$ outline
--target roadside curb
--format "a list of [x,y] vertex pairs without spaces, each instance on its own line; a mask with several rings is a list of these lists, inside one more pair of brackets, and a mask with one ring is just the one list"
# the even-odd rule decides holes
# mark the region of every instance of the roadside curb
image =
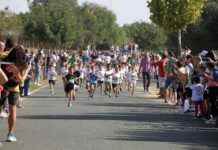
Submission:
[[44,85],[44,86],[38,88],[29,93],[29,95],[31,95],[46,87],[48,87],[48,85]]

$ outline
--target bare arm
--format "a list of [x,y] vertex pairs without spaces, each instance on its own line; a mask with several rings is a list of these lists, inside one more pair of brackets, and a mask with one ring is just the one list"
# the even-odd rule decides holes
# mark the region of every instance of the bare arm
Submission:
[[0,85],[6,83],[8,80],[7,76],[5,74],[0,67],[0,75],[2,79],[1,78],[1,82]]

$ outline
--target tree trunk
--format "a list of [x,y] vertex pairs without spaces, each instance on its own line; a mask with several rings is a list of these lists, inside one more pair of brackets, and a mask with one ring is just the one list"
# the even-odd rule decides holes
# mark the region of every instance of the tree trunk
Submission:
[[179,28],[178,35],[178,43],[179,55],[182,56],[182,42],[181,37],[182,39],[181,34],[181,30]]

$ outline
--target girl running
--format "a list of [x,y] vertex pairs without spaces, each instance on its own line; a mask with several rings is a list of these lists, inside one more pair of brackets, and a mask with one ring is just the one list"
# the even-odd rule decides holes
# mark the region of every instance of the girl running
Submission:
[[99,69],[97,73],[98,79],[98,87],[100,87],[100,92],[102,95],[103,87],[104,79],[105,71],[103,67],[103,65],[101,62],[99,65]]
[[65,76],[65,80],[66,84],[65,89],[66,94],[69,99],[68,107],[72,107],[72,101],[75,100],[75,94],[74,81],[78,79],[74,76],[75,69],[72,65],[69,69],[69,73]]
[[106,68],[104,81],[105,85],[105,90],[104,91],[106,96],[109,92],[109,97],[111,97],[112,83],[112,77],[113,73],[112,66],[109,64],[108,63]]
[[132,88],[132,95],[134,95],[134,93],[136,85],[138,78],[137,72],[135,68],[133,66],[131,67],[130,68],[130,84]]
[[54,88],[56,81],[57,76],[57,72],[55,71],[55,67],[52,65],[50,65],[50,67],[48,71],[47,76],[48,81],[51,93],[54,94]]

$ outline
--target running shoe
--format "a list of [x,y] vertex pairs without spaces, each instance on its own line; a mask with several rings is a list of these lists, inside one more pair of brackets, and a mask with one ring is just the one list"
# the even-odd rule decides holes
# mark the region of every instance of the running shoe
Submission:
[[211,118],[211,119],[206,121],[205,123],[208,124],[212,125],[216,125],[216,120],[215,120]]
[[16,135],[9,133],[11,134],[8,134],[6,141],[7,142],[16,142],[17,140],[15,136]]
[[2,111],[0,115],[0,118],[8,118],[9,116],[9,114],[4,111]]
[[106,90],[104,90],[105,95],[108,95]]
[[17,106],[17,108],[19,108],[23,109],[24,107],[22,104],[18,103]]
[[89,100],[91,100],[91,96],[89,94],[88,99]]
[[111,97],[111,93],[109,93],[109,97]]
[[70,101],[68,104],[68,107],[72,107],[72,103]]

